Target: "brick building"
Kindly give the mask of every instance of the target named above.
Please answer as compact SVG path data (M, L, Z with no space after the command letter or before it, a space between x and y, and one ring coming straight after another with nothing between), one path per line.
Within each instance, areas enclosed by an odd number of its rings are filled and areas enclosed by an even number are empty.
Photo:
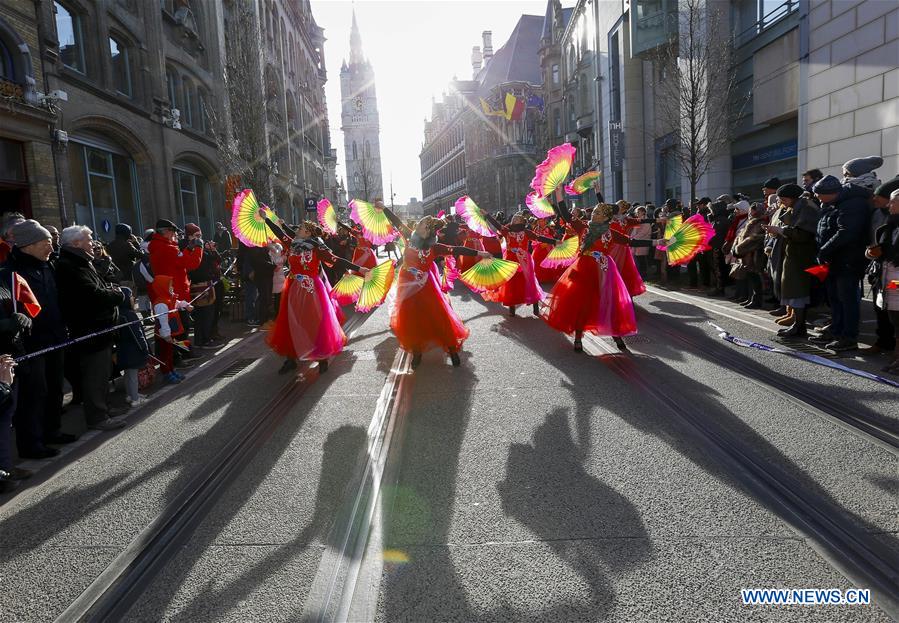
M51 136L58 118L52 107L38 97L45 90L45 79L38 52L40 37L34 2L30 0L5 0L0 6L0 212L16 211L55 223L59 223L59 205L54 167L54 146Z

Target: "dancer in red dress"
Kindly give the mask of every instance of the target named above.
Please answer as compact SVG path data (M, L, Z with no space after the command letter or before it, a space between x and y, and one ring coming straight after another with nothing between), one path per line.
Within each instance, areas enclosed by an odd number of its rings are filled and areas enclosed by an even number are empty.
M483 242L484 237L462 224L459 235L463 246L474 251L485 251L485 246ZM471 268L478 261L476 255L465 254L458 258L457 265L459 271L464 272Z
M582 337L584 332L613 337L620 350L627 350L621 336L635 334L637 329L632 298L609 252L614 245L647 246L665 243L659 240L633 240L609 226L615 208L608 204L598 204L594 209L589 223L570 215L561 196L561 192L557 192L559 215L576 230L582 239L578 258L565 272L550 293L545 321L552 327L564 333L574 335L574 351L582 351Z
M555 244L549 244L540 242L534 244L532 248L532 259L534 263L535 270L535 274L539 283L555 283L565 270L564 266L548 268L543 267L542 263ZM539 235L558 240L564 240L574 233L568 234L564 225L557 226L548 218L538 220L534 230Z
M338 221L338 226L344 229L355 241L355 246L352 258L353 263L366 268L374 268L377 264L377 259L375 255L373 245L369 240L365 238L359 225L350 227Z
M488 291L483 294L484 299L497 302L508 307L510 317L515 315L517 305L532 305L534 315L540 315L539 305L546 295L537 281L533 259L528 251L529 242L533 241L548 244L555 244L555 239L539 235L526 228L526 219L524 213L518 213L513 216L509 225L503 225L490 215L485 216L506 243L504 259L518 263L519 269L512 278L495 291Z
M436 231L443 223L438 219L423 217L413 231L386 208L384 213L407 242L397 280L396 301L391 314L390 325L402 348L413 354L412 365L413 370L420 365L422 353L433 348L441 348L450 355L453 366L460 366L459 350L470 333L453 309L447 296L441 292L436 275L431 269L436 258L452 255L492 258L489 253L461 246L453 247L437 243Z
M302 223L292 238L280 227L266 218L267 226L291 249L288 257L289 275L281 296L279 309L274 325L267 338L268 346L287 359L278 373L282 374L296 368L296 360L318 361L319 373L325 372L328 367L328 359L340 353L345 345L347 338L341 327L342 317L339 307L331 297L330 288L322 270L322 264L334 265L341 264L364 275L369 270L336 256L327 248L321 239L322 231L317 225L309 221Z

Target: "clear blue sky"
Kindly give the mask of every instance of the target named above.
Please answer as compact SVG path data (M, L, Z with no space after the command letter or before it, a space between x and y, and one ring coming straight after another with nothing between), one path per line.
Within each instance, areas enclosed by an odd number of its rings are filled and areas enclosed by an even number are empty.
M325 58L329 76L326 87L332 143L338 150L338 176L344 176L343 136L340 130L340 96L339 71L343 59L348 57L351 17L354 6L362 38L364 53L374 66L381 123L382 163L386 196L392 174L397 204L406 203L411 196L421 199L419 155L423 138L424 119L430 117L432 96L439 98L454 75L463 79L471 77L471 46L480 45L483 30L492 30L494 50L498 49L510 35L521 14L544 15L546 1L481 0L428 1L424 0L393 1L373 0L351 2L342 0L312 0L311 5L316 22L326 30Z

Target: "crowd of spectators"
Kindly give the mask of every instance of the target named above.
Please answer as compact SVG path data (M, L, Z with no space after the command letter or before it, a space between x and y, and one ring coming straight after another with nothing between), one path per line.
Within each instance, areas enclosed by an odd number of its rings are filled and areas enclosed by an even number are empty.
M90 228L76 224L60 231L15 213L4 213L0 222L0 493L10 490L32 473L15 465L15 459L45 459L59 454L59 446L77 441L78 436L62 431L62 410L81 403L87 428L104 431L118 429L126 425L117 417L127 412L110 404L112 381L122 376L127 407L132 408L147 400L140 390L152 384L159 371L163 383L180 383L185 377L181 370L192 366L201 349L217 348L224 342L218 328L225 293L222 275L233 251L229 231L219 222L214 241L204 242L199 226L189 223L183 230L164 218L140 238L127 223L114 226L114 239L105 245L97 240ZM71 389L71 402L64 407L66 381Z
M817 169L806 171L796 183L775 178L763 182L758 201L741 194L695 199L687 206L671 198L658 208L649 203L635 206L619 201L623 215L662 218L681 213L684 219L699 213L715 230L708 248L684 267L667 266L663 250L648 256L634 255L643 277L663 284L704 291L711 297L726 297L748 309L767 309L780 328L778 334L783 340L807 340L836 353L858 351L866 355L896 352L896 329L899 325L899 239L899 175L882 182L877 170L884 162L879 155L852 159L842 166L842 176L824 175ZM867 297L876 317L876 342L859 350L860 309ZM643 226L630 232L636 238L663 237L657 226ZM818 332L810 332L810 309L819 312ZM899 374L899 358L894 357L883 371Z

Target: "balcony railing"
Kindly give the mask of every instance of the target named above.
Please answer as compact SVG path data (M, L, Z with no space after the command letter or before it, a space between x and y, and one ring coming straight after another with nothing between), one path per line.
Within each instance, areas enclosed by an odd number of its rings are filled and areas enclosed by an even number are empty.
M632 54L637 55L651 50L677 36L678 26L678 0L633 0L631 6L631 36Z
M785 2L774 9L757 21L741 32L735 35L734 46L739 47L747 43L772 25L798 10L799 6L799 0L786 0Z

